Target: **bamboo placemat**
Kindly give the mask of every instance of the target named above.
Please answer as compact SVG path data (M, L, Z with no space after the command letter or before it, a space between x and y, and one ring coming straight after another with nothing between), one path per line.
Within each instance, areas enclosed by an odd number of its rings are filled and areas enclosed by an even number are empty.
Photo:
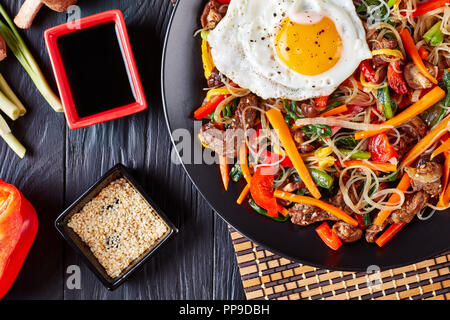
M230 227L230 231L245 292L247 299L335 299L339 300L352 299L386 299L390 300L411 299L423 299L450 300L450 252L440 256L403 267L380 272L378 276L380 280L376 282L365 272L349 272L331 271L297 263L274 254L246 238ZM375 286L367 285L374 282Z

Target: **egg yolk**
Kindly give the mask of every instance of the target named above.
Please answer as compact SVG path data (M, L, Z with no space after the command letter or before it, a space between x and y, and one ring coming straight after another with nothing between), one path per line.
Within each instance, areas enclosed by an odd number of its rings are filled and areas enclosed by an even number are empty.
M280 30L277 35L275 45L278 57L291 69L301 74L311 76L320 74L334 67L340 58L342 51L342 40L333 21L327 17L323 17L322 20L315 24L301 24L293 22L288 18L283 21Z

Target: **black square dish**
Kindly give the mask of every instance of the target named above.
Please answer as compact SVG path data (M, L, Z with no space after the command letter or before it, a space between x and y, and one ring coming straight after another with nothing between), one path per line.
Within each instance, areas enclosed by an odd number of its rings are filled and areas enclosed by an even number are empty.
M137 269L145 263L151 256L157 252L159 248L169 240L178 230L146 193L142 187L133 179L125 167L121 164L117 164L102 177L70 206L56 219L55 224L57 229L68 243L80 254L86 264L109 290L114 290L119 286ZM155 243L136 259L116 277L112 278L94 255L90 248L68 224L73 215L78 212L107 186L112 182L123 177L143 198L154 210L156 213L167 226L168 230Z

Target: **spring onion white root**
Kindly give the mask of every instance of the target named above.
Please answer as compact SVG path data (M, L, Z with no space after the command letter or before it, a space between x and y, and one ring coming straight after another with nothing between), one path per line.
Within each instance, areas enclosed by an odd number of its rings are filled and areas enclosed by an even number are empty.
M13 91L1 73L0 74L0 90L10 101L16 105L20 112L20 116L22 116L26 114L26 109L22 103Z

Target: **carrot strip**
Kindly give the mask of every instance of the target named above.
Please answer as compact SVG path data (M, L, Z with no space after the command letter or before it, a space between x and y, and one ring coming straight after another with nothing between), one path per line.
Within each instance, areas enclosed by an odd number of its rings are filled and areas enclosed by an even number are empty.
M251 178L251 174L248 165L248 161L247 152L248 154L246 143L242 143L240 147L239 159L242 172L245 179L246 180L248 185L250 184Z
M278 210L282 215L286 217L288 214L289 216L289 210L280 205L278 205Z
M347 105L345 104L343 105L342 105L332 109L325 112L318 116L321 117L325 117L332 116L348 111Z
M274 195L277 198L283 199L289 201L315 206L324 210L335 216L340 219L354 226L358 226L358 221L353 218L342 210L330 204L320 200L311 197L303 196L298 195L287 192L280 190L275 190Z
M228 164L226 156L223 156L219 155L219 166L222 179L223 185L226 191L228 189L229 179L229 171Z
M385 220L389 217L393 210L389 207L394 205L400 201L400 197L397 193L393 193L395 194L392 194L383 210L380 210L374 222L375 225L382 226ZM406 192L409 188L411 183L411 179L408 174L404 173L402 177L398 185L397 184L397 189L403 192Z
M343 165L344 167L355 166L363 166L371 169L374 170L386 172L393 172L397 171L397 166L391 163L377 163L372 161L352 160L346 160L348 161L344 161Z
M391 126L396 127L406 122L429 108L444 98L446 94L440 87L436 86L419 100L415 103L403 111L392 118L382 123L382 125L387 126ZM379 128L381 129L368 130L360 131L355 134L355 139L359 140L373 136L386 131L391 130L388 128Z
M434 128L423 138L410 150L402 161L401 166L407 166L411 164L415 160L425 151L446 133L449 131L445 129L449 126L450 116L448 116L444 119Z
M403 29L400 33L401 38L403 42L405 49L411 58L414 63L419 69L422 74L428 79L435 84L439 83L438 82L428 71L421 57L409 32L408 29Z
M247 184L241 193L239 197L236 202L239 205L241 205L248 194L250 190L250 184Z
M426 13L441 7L445 6L446 4L450 4L450 0L429 0L428 2L420 4L417 6L416 11L412 12L411 16L414 18L426 14Z
M309 171L305 165L292 137L289 128L286 123L282 114L278 109L271 109L265 113L270 123L275 130L278 135L281 142L288 156L292 162L295 168L301 179L305 184L310 193L318 200L321 196L320 192L311 176Z
M397 233L401 230L406 223L394 223L375 241L378 246L381 247L386 243Z
M450 139L447 139L446 141L442 143L439 147L435 149L431 155L430 160L431 160L435 157L443 152L450 150Z

